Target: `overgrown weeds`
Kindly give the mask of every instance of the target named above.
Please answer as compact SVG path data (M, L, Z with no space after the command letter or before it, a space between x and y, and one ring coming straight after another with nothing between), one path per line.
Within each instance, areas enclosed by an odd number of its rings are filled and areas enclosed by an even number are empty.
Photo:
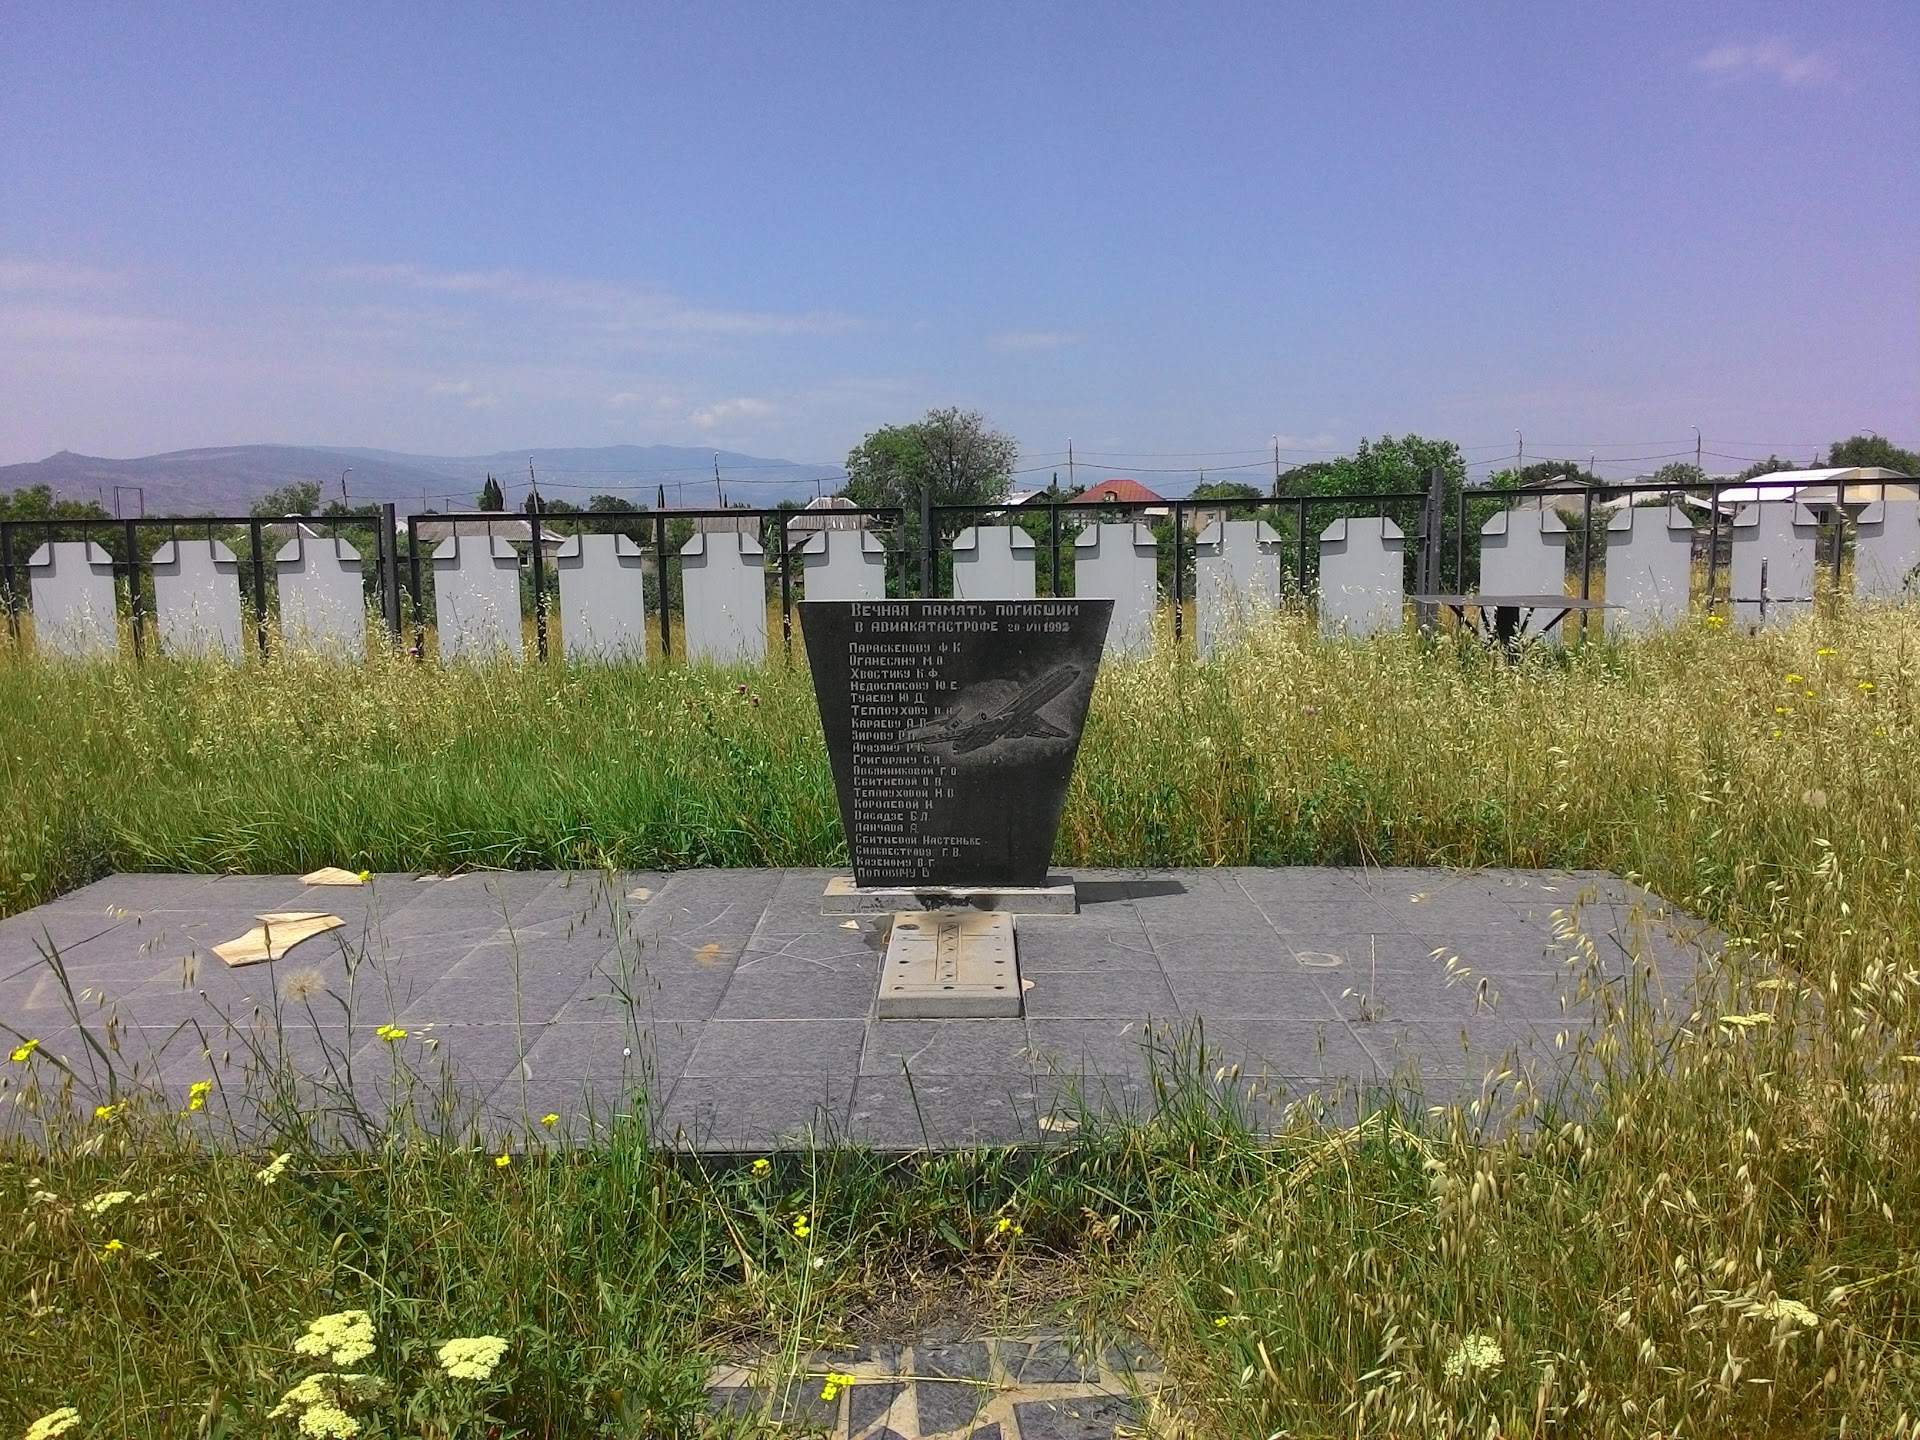
M1140 1325L1167 1356L1193 1434L1913 1434L1920 1407L1920 998L1914 613L1846 613L1758 638L1694 625L1652 641L1498 662L1475 649L1405 639L1330 647L1284 617L1219 664L1112 666L1098 690L1057 858L1093 864L1327 863L1556 865L1630 872L1735 937L1734 955L1678 1017L1621 1007L1576 1057L1584 1089L1511 1094L1506 1116L1388 1106L1344 1126L1301 1113L1264 1135L1190 1050L1163 1077L1167 1108L1151 1125L1088 1126L1041 1157L1015 1152L888 1158L841 1147L705 1164L660 1148L639 1120L614 1117L579 1145L530 1123L515 1137L375 1126L351 1148L308 1141L284 1122L265 1148L209 1147L184 1096L123 1086L100 1118L41 1076L49 1128L0 1162L0 1203L18 1219L0 1260L9 1419L19 1426L69 1403L102 1435L272 1434L305 1325L323 1315L367 1311L382 1390L352 1413L373 1433L668 1434L693 1426L703 1356L748 1334L804 1352L904 1276L1005 1280L1033 1257L1091 1313ZM804 674L593 671L52 666L0 663L0 887L16 909L103 867L242 869L829 863L842 843ZM507 1342L482 1391L452 1391L437 1346L492 1335Z

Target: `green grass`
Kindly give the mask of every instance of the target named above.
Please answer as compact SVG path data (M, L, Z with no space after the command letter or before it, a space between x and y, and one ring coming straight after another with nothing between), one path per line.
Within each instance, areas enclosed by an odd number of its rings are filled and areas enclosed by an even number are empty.
M839 1146L784 1156L763 1180L743 1161L716 1171L660 1151L629 1121L573 1149L531 1126L508 1166L433 1131L394 1129L346 1152L287 1109L270 1144L295 1156L274 1186L253 1179L270 1154L210 1151L151 1095L110 1119L67 1122L0 1158L0 1205L19 1218L0 1259L0 1427L72 1403L98 1435L293 1434L266 1414L306 1369L291 1345L313 1317L355 1307L374 1316L385 1395L357 1412L375 1434L689 1434L704 1357L749 1336L797 1354L882 1317L1049 1294L1089 1322L1139 1324L1179 1382L1167 1433L1202 1435L1912 1435L1920 1404L1920 1006L1917 728L1920 616L1854 614L1756 639L1708 627L1506 667L1450 642L1325 646L1288 618L1216 666L1154 661L1102 674L1057 857L1084 864L1550 864L1630 872L1734 934L1752 957L1711 973L1698 1010L1672 1025L1604 996L1609 1026L1575 1058L1601 1102L1561 1111L1514 1076L1504 1097L1524 1123L1392 1109L1347 1127L1300 1117L1272 1141L1242 1123L1243 1084L1182 1044L1161 1077L1173 1103L1151 1127L1086 1127L1045 1159L1005 1152L889 1160ZM13 909L113 867L284 871L311 866L829 864L842 849L804 674L534 669L59 667L0 661L0 882ZM483 1332L510 1342L495 1379L476 1386L437 1376L434 1346ZM7 1073L56 1116L60 1076L31 1056ZM138 1197L91 1216L82 1202L120 1189Z

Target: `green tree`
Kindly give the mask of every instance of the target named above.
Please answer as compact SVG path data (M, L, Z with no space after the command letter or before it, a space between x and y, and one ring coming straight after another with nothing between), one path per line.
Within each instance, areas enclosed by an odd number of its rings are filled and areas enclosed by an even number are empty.
M1014 439L991 428L982 414L951 408L929 411L921 421L872 431L847 457L848 480L840 492L862 507L917 509L924 488L935 505L996 504L1006 499L1019 450Z
M289 515L312 516L318 512L322 487L320 481L300 480L269 491L253 503L249 512L253 517L278 519Z
M484 511L503 511L505 507L502 489L497 480L489 473L477 500L477 509Z
M1753 463L1740 473L1738 478L1743 481L1771 473L1796 470L1801 468L1794 462L1770 455L1767 460Z
M864 508L903 510L902 540L912 581L918 585L918 557L923 547L918 506L924 491L933 505L995 505L1006 499L1018 456L1017 441L991 428L982 414L952 408L931 410L918 422L875 430L848 454L848 479L840 493ZM949 537L968 524L968 517L940 516L936 529L941 538ZM947 574L951 561L942 554L941 573Z
M1883 467L1907 476L1920 476L1920 453L1902 448L1876 434L1857 434L1848 440L1837 442L1830 447L1826 465L1836 467Z
M632 510L644 511L649 508L644 501L627 499L613 494L596 494L589 499L587 511L597 513L620 512Z
M1441 472L1445 525L1450 532L1458 522L1460 496L1465 488L1466 466L1457 443L1409 434L1402 436L1383 435L1377 442L1363 438L1354 454L1300 468L1282 480L1288 494L1334 497L1372 493L1415 492L1425 495L1433 469ZM1312 506L1308 516L1309 533L1315 534L1340 515L1385 514L1401 527L1408 538L1407 550L1411 555L1420 524L1421 500L1397 502ZM1442 584L1445 589L1468 589L1478 546L1467 545L1468 576L1456 574L1453 544L1442 546ZM1503 507L1500 500L1468 498L1467 527L1475 536L1487 518ZM1309 571L1317 566L1317 546L1308 546Z
M98 522L113 519L103 507L92 501L56 500L49 485L39 484L11 492L0 492L0 520ZM21 561L42 543L77 540L90 538L105 545L116 558L124 558L118 534L109 531L91 530L76 522L73 528L62 526L35 529L15 537L15 560Z
M1264 492L1252 485L1236 481L1210 481L1195 486L1188 498L1194 500L1255 500L1267 498Z
M1691 462L1675 461L1662 466L1651 475L1651 482L1668 489L1683 490L1701 489L1709 484L1709 478L1703 469Z

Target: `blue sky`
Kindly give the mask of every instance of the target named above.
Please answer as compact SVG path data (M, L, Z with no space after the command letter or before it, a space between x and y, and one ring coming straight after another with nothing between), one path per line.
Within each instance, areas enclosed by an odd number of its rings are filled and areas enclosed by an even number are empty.
M676 442L835 462L868 430L950 403L984 410L1042 470L1075 453L1121 471L1270 464L1350 449L1361 436L1410 430L1456 438L1483 467L1515 453L1597 455L1613 474L1647 469L1703 432L1708 455L1791 455L1865 428L1920 443L1920 5L1337 5L121 6L0 3L0 461L283 440L466 454L533 446Z

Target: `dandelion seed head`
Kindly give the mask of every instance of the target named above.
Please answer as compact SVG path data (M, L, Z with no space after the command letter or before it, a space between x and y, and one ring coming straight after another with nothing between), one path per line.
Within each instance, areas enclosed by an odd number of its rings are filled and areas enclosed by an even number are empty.
M292 971L285 977L282 986L282 998L292 1004L305 1004L320 996L325 990L325 979L317 969L309 967Z

